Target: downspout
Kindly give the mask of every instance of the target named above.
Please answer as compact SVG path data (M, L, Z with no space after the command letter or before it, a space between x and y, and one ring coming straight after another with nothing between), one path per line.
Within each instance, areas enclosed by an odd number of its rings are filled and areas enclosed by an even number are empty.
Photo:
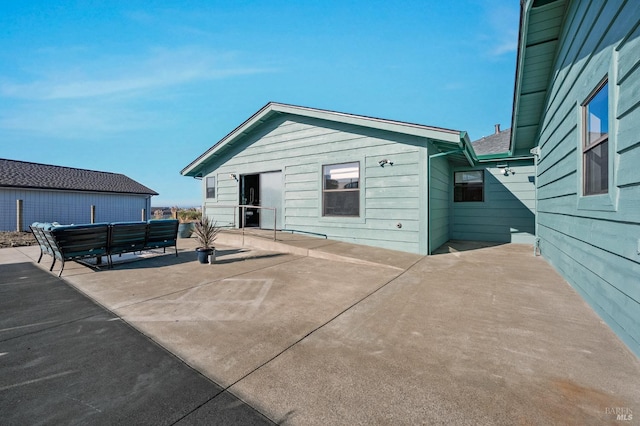
M534 241L533 252L534 256L540 256L540 239L538 235L538 170L538 163L540 155L540 147L535 147L529 151L533 155L534 161L534 189L535 187L534 196L535 198L534 203L534 207L535 211L534 216Z
M427 205L427 255L432 255L431 238L431 174L431 160L434 158L442 157L453 154L457 154L464 153L463 148L458 150L452 151L430 155L428 156L427 173L428 196Z

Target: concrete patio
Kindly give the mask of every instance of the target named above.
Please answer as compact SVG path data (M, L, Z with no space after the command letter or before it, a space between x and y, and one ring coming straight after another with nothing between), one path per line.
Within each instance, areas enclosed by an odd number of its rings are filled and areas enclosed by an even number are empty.
M215 265L199 265L194 252L195 240L179 240L180 256L162 255L97 271L72 262L65 267L62 279L128 323L217 384L228 395L234 396L278 424L618 424L617 413L626 409L640 419L640 362L542 257L534 257L530 246L452 243L440 249L440 254L426 257L280 232L276 243L263 236L221 235ZM0 265L36 261L40 252L36 246L0 250ZM51 259L45 257L39 266L47 271Z

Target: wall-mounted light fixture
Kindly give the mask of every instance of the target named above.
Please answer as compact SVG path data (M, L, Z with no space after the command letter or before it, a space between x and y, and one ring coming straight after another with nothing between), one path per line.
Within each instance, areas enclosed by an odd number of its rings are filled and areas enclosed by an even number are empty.
M388 164L392 166L394 163L391 161L387 159L383 159L378 162L381 167L383 167Z
M496 167L500 169L502 169L502 173L504 176L508 176L510 174L516 174L514 173L516 172L509 168L508 164L497 164Z
M230 172L229 177L232 179L236 181L238 181L238 179L237 174L233 173L231 173Z

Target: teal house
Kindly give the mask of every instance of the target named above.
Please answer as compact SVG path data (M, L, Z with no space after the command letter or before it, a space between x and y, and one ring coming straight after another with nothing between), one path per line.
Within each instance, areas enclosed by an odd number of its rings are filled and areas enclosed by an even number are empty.
M203 206L207 215L230 227L253 226L317 233L338 240L428 255L450 239L526 243L553 265L636 354L640 353L640 2L633 0L522 0L512 124L510 129L472 143L466 132L270 102L181 171L183 175L202 179ZM257 207L239 209L238 205Z
M616 0L600 1L530 0L523 3L522 8L510 153L517 155L533 152L536 156L537 207L536 224L539 251L550 262L636 354L640 355L640 2Z
M325 235L331 239L422 254L429 254L450 239L534 243L534 169L531 155L504 159L505 155L477 155L466 132L270 102L181 171L183 175L203 179L203 210L223 225L282 229ZM234 206L256 206L242 209Z

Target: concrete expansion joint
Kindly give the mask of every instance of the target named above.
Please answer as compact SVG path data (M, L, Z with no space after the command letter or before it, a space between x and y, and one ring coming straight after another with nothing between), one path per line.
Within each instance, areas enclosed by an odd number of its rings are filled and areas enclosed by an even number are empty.
M318 250L314 250L310 249L307 256L309 257L316 258L333 261L337 261L345 263L349 263L368 266L383 267L400 271L404 271L404 269L399 267L394 266L382 263L374 262L342 255L333 254Z
M262 250L275 251L280 253L284 253L339 262L380 267L403 271L403 268L398 267L384 263L377 262L330 252L326 250L329 247L340 244L339 241L326 240L320 245L310 248L301 247L281 241L265 240L264 238L247 235L244 235L242 247L250 247ZM225 242L231 246L237 241L229 239ZM228 238L233 237L233 234L228 234Z
M223 391L227 391L234 386L277 359L315 333L333 322L337 319L363 302L402 276L417 265L423 258L419 258L399 274L393 277L343 310L325 322L313 329L285 348L250 371L228 385ZM297 261L301 259L293 259Z

